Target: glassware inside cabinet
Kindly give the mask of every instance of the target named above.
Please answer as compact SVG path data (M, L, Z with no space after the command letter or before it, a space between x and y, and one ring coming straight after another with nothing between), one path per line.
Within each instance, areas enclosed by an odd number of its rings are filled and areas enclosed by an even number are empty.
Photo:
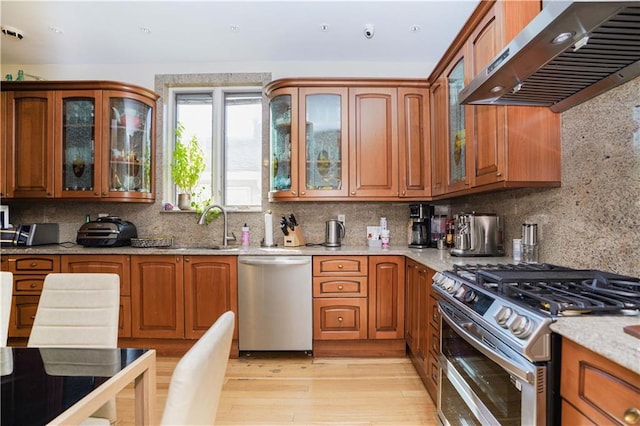
M93 191L96 183L94 170L95 162L95 98L88 98L75 97L63 99L63 115L62 148L63 160L62 191Z
M270 184L271 190L291 190L291 112L292 100L291 95L281 95L273 98L270 103L271 117L271 157Z
M341 188L342 164L341 141L341 96L332 94L315 94L306 96L306 115L305 146L306 156L305 160L306 166L305 170L306 178L305 187L309 190L332 190Z
M151 192L151 149L152 109L149 105L134 99L111 97L110 102L109 147L109 191Z
M458 93L464 86L464 61L460 60L452 70L448 77L449 107L449 181L451 183L465 182L466 178L466 153L465 120L464 105L458 104Z

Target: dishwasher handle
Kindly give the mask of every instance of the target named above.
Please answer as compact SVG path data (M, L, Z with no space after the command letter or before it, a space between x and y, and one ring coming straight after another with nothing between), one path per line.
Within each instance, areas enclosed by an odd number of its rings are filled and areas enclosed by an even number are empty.
M310 257L293 258L271 257L248 257L244 258L240 258L238 263L249 265L258 265L279 266L302 265L310 264L311 262Z

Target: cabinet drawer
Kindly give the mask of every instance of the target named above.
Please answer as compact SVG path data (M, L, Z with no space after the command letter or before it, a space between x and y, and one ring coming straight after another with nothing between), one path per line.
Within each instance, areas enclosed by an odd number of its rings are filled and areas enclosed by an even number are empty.
M437 396L437 392L439 380L439 374L440 370L438 361L436 357L430 352L429 352L427 356L427 378L426 383L428 392L429 392L435 402Z
M16 294L40 294L43 288L44 278L45 280L46 275L29 274L29 275L13 275L14 286L14 290Z
M8 271L15 273L27 273L36 271L39 272L60 272L60 260L59 256L13 256L8 259Z
M317 299L313 301L314 317L314 339L320 340L361 339L367 339L367 299L363 298L347 298L343 299Z
M347 277L343 278L335 277L313 277L313 297L367 297L367 277Z
M367 275L367 256L350 256L346 257L336 256L313 256L313 276L325 275L327 276L344 275Z
M433 356L437 358L440 353L440 335L439 330L430 325L429 328L430 335L429 338L430 346L428 349Z
M640 375L633 372L571 341L563 339L562 347L561 396L592 421L597 424L625 424L625 413L630 416L634 409L640 411ZM567 424L565 419L563 414L563 424Z
M14 302L10 315L10 325L8 335L11 337L28 337L34 322L39 300L39 296L16 296L13 298Z

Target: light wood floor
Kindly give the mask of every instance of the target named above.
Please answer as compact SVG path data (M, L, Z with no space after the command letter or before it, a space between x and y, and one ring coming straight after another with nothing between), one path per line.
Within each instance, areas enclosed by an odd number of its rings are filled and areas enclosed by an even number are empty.
M401 426L436 425L435 407L408 358L377 359L369 358L330 358L314 359L303 354L259 354L230 360L228 366L215 425L392 425ZM157 419L161 419L171 375L178 359L160 357L157 362ZM127 388L118 395L118 426L133 425L133 388Z

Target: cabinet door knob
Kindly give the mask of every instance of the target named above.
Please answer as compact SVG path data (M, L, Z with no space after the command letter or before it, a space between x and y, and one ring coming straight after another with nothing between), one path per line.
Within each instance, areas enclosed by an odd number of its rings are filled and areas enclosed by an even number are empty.
M638 408L632 407L625 410L623 418L626 424L633 425L640 423L640 411Z
M102 195L102 196L106 196L109 194L107 192L103 192Z
M343 285L339 285L338 288L338 290L343 290Z
M300 192L300 195L306 195L306 193L307 192L304 191Z
M497 172L496 175L498 177L502 176L502 173L501 172Z
M339 268L337 269L343 269L344 266L341 264L340 263L337 267Z
M99 192L95 192L94 195L96 196L100 196L100 193Z
M35 315L34 315L30 317L32 320L35 320Z
M338 321L341 322L343 321L343 317L338 317Z
M297 195L296 191L292 191L292 193L291 191L292 195L296 196Z
M190 260L190 258L186 256L185 255L184 260L185 262L189 262Z
M356 192L355 191L351 191L350 195L351 194L352 195L356 195Z

